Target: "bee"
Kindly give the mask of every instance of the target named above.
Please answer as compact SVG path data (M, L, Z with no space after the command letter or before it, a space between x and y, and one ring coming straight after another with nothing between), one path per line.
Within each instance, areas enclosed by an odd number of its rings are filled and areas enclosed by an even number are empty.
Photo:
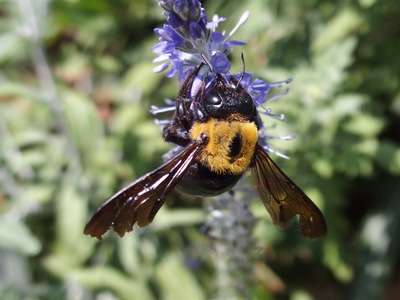
M275 224L282 228L286 227L292 218L299 214L300 234L311 239L326 236L327 228L323 214L310 199L272 160L259 142L258 133L262 126L261 119L251 96L240 83L244 75L244 69L241 78L230 77L229 82L220 74L213 71L211 66L207 61L199 66L185 78L180 88L172 121L163 128L163 137L166 142L173 143L178 146L166 154L166 162L156 169L144 175L109 198L95 213L84 229L84 233L100 239L112 227L121 237L127 232L132 231L134 223L141 227L151 223L169 194L176 188L186 193L199 196L215 196L230 190L239 180L247 170L251 169L255 185L261 199ZM214 79L207 85L203 75L208 73L209 69ZM199 78L203 78L199 85Z

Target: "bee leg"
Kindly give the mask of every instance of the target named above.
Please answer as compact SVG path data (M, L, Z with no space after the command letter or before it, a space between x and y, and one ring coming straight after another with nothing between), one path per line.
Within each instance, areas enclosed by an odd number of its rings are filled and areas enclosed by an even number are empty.
M178 101L176 109L176 114L174 118L176 120L173 122L181 125L175 125L183 128L187 131L190 131L191 127L192 120L192 114L188 112L188 110L186 106L187 102L183 99L178 97L177 101ZM178 120L180 121L175 121Z
M186 146L191 142L190 137L188 131L179 124L174 122L166 125L163 130L163 137L166 142L174 143L181 146Z
M193 105L192 109L194 116L194 121L197 121L202 122L207 120L206 115L203 109L200 104L201 103L195 102L191 105Z

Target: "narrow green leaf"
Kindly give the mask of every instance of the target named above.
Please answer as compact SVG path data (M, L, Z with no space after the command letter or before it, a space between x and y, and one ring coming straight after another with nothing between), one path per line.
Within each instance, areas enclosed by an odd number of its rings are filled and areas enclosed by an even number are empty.
M17 251L23 254L30 255L34 255L38 253L41 249L41 244L38 238L33 235L25 224L21 221L13 221L8 218L4 216L0 216L0 246Z

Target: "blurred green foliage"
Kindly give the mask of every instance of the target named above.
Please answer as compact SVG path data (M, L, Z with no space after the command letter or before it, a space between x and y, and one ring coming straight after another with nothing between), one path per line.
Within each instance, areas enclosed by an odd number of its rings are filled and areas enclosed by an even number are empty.
M82 234L83 227L95 208L122 186L160 164L162 155L168 148L148 111L151 104L162 105L164 98L176 96L177 81L152 72L154 54L149 50L158 40L152 29L163 24L164 18L154 0L79 1L55 0L1 0L0 7L0 299L210 299L214 292L213 265L209 258L210 246L206 236L199 230L205 217L200 203L175 194L161 211L152 225L119 238L112 232L101 243ZM269 0L215 0L203 2L210 16L215 13L229 18L222 26L229 31L246 9L251 13L250 21L235 34L235 39L247 42L248 46L243 47L247 69L263 79L275 81L293 77L289 94L267 105L276 113L285 113L287 125L267 118L269 135L296 133L298 137L290 141L275 141L276 149L287 149L291 161L277 160L285 170L323 210L329 226L328 238L311 242L298 236L295 224L283 232L272 225L260 201L254 201L254 213L259 220L255 232L253 299L396 299L400 293L399 253L400 211L400 62L397 58L400 47L400 2L396 0L321 1ZM238 51L232 54L233 72L241 69Z

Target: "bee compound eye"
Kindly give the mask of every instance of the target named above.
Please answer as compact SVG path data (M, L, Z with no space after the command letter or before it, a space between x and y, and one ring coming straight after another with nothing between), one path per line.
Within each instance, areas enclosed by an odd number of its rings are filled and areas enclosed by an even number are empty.
M210 92L205 95L205 102L208 104L216 106L221 105L222 101L222 100L219 94L214 91L211 90Z

